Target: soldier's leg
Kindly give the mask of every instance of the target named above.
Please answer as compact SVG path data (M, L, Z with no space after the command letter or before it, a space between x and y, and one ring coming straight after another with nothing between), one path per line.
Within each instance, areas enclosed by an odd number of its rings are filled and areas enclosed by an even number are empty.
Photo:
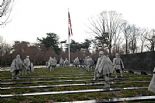
M53 71L54 70L56 66L54 65L53 64L51 71Z
M32 72L31 65L29 66L30 72Z
M116 69L116 76L117 74L120 78L120 74L122 77L121 71L122 73L121 69Z
M12 73L12 79L15 79L15 69Z
M116 67L114 70L115 78L119 77L117 76L117 72Z
M49 70L52 71L52 66L51 67L50 65Z
M97 80L97 73L95 69L94 73L94 77L93 80Z
M27 67L27 73L30 74L30 69L31 68Z
M89 68L87 64L86 69L88 72L89 70Z
M18 70L14 70L12 73L12 79L18 79L19 71Z
M90 71L90 65L88 65L88 71Z
M109 75L110 74L108 74L104 76L105 83L104 87L106 88L110 88Z
M16 70L16 79L20 79L19 78L20 71L18 70Z
M15 70L15 79L17 79L18 75L18 70Z
M89 69L90 67L90 71L92 71L92 66L90 64Z
M21 72L22 75L25 75L26 73L26 69L24 67Z
M121 77L123 77L123 72L121 68L120 71Z

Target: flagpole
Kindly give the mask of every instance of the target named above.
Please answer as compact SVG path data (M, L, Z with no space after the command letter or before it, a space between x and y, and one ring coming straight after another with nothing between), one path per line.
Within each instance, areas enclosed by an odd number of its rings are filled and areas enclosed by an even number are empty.
M68 35L68 55L69 65L70 63L70 35Z
M68 9L68 26L69 24L68 29L68 55L69 65L71 63L70 58L71 57L70 54L70 34L71 36L70 27L71 29L70 24L71 24L70 20L69 7Z

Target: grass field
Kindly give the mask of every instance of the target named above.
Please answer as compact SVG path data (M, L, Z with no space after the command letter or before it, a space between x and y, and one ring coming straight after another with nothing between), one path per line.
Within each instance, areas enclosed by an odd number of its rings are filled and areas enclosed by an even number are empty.
M93 76L93 72L89 72L83 69L82 69L70 67L66 68L57 68L53 71L49 72L47 69L43 68L39 69L35 69L35 72L26 75L22 75L20 80L10 80L11 78L11 73L9 72L1 72L0 75L1 83L4 82L13 82L16 84L1 84L1 88L8 87L18 87L33 86L50 85L71 84L78 84L82 83L86 84L88 83L92 83ZM0 103L39 103L58 102L69 101L86 100L97 99L97 100L114 98L125 97L144 96L151 95L155 95L146 89L139 89L137 90L125 90L106 92L98 92L86 93L66 94L47 95L35 96L22 96L18 97L2 98L0 99ZM30 88L22 88L6 89L2 90L2 88L0 92L1 95L10 94L33 93L35 92L62 91L80 90L91 89L100 89L104 87L103 83L100 85L93 85L87 86L83 85L79 86L65 86L60 87ZM124 73L124 78L121 80L116 80L112 85L111 83L111 88L115 88L134 87L148 87L151 76L147 75L138 75L134 74ZM84 81L62 81L64 80L86 80ZM23 82L31 82L26 84L22 83ZM145 81L143 82L135 82L137 81ZM58 80L63 80L58 82L57 83ZM114 77L112 74L112 78Z

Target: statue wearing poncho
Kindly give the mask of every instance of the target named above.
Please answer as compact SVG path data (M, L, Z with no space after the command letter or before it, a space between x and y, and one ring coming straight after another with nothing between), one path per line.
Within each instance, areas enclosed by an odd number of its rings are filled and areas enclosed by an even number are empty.
M113 74L113 66L111 60L110 61L109 57L105 56L103 51L100 51L99 54L100 57L98 59L94 74L94 80L96 80L100 78L101 77L103 77L106 83L105 87L106 86L109 87L110 86L108 82L109 80L109 76L112 72Z
M91 57L88 56L85 61L87 70L90 71L90 70L93 66L94 62Z
M57 63L57 61L55 57L52 59L52 65L53 69L56 67Z
M47 64L47 68L51 71L52 69L52 65L53 59L54 58L50 57Z
M11 68L12 75L12 79L18 79L19 77L19 73L23 68L23 63L21 59L20 60L20 55L17 55L15 59L12 61Z
M117 78L117 73L120 73L121 75L121 77L123 77L123 73L124 65L122 59L121 59L119 54L117 52L116 54L116 58L113 59L113 63L115 72L115 78Z
M59 63L62 68L64 65L64 60L61 56Z
M64 62L65 66L69 66L69 60L66 58Z
M26 69L26 71L31 71L31 67L30 69L31 63L28 55L24 60L24 65Z
M78 67L80 64L78 56L76 59L75 57L74 63L75 67Z
M153 71L153 76L151 80L149 85L148 90L154 93L155 93L155 67Z

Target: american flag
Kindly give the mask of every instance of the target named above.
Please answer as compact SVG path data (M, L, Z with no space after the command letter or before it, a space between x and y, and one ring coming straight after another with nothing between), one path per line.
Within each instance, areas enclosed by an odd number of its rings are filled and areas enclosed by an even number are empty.
M70 16L70 12L68 10L68 32L69 36L73 35L72 28L71 20Z

